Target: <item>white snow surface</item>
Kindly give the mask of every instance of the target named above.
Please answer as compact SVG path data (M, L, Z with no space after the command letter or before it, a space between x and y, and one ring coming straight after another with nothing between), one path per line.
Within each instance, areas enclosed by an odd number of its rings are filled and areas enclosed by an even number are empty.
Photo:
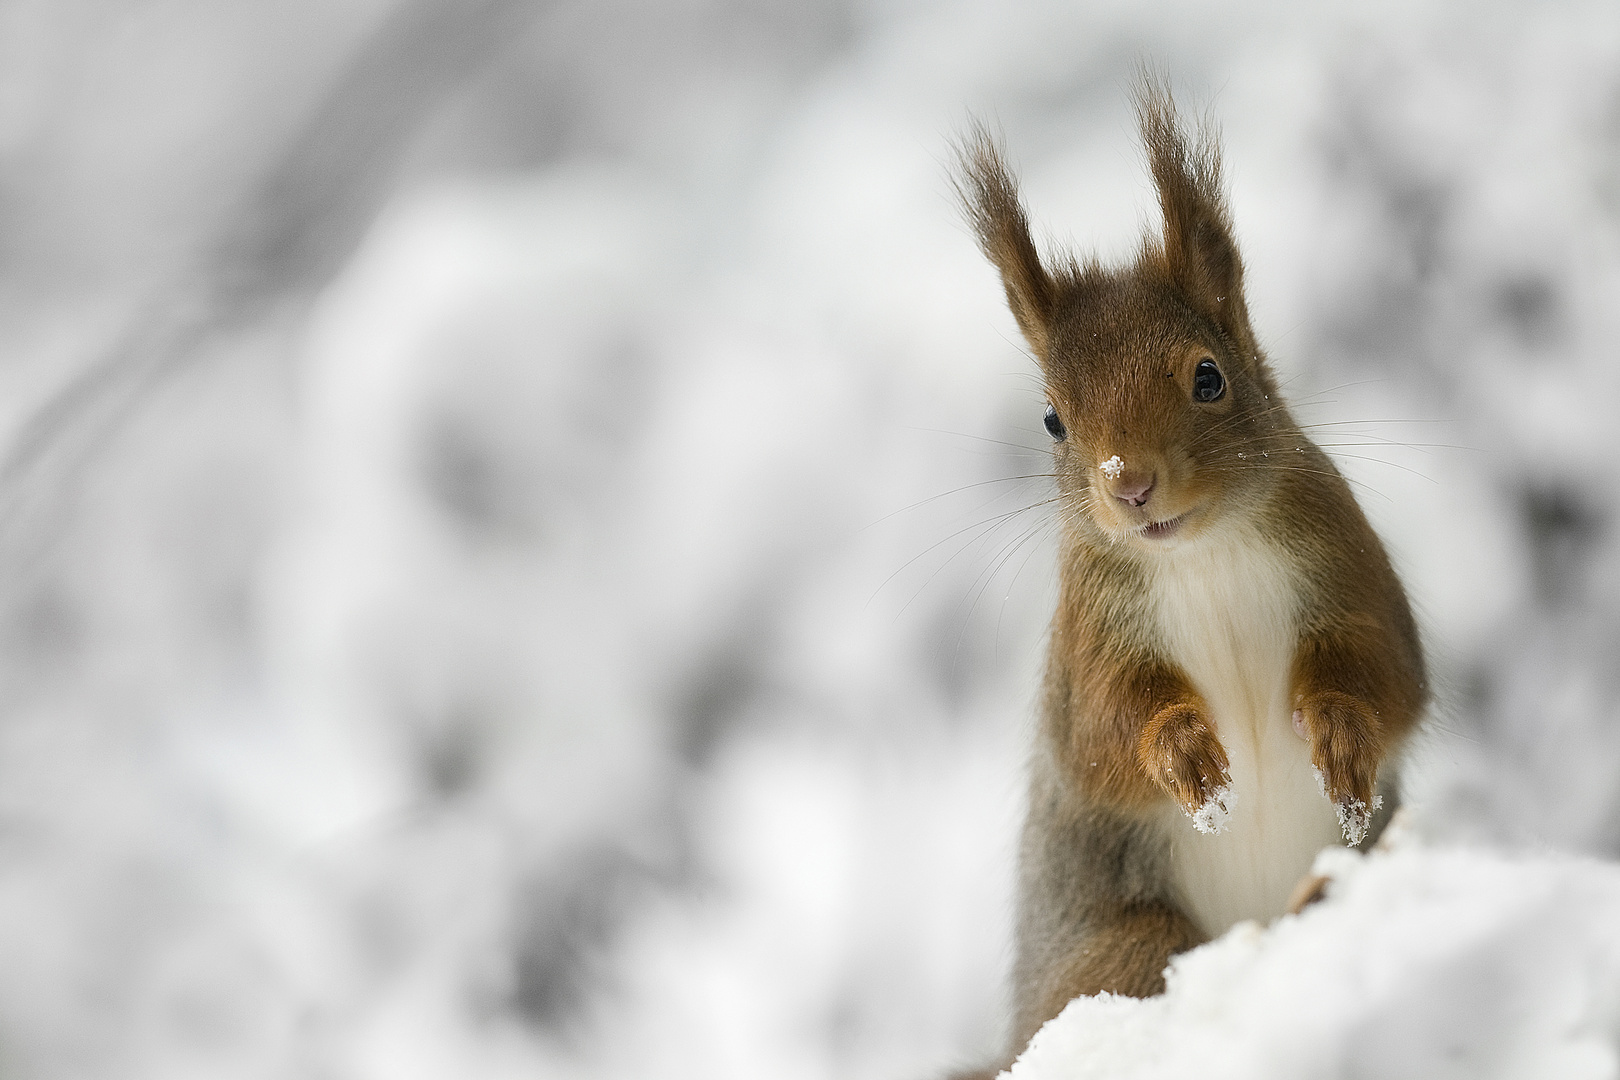
M1343 848L1323 851L1315 870L1332 877L1325 900L1265 928L1248 921L1170 963L1165 994L1146 1000L1105 994L1077 999L1039 1032L1008 1074L1011 1080L1131 1080L1193 1076L1206 1080L1308 1080L1331 1077L1514 1078L1518 1080L1609 1080L1620 1073L1616 1044L1620 1008L1620 866L1569 856L1517 856L1480 849L1425 846L1410 841L1363 856Z

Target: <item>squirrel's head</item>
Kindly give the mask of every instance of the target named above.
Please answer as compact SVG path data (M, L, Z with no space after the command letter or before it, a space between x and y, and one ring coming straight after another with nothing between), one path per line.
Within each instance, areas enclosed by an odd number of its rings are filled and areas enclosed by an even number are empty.
M1163 216L1163 235L1146 237L1135 263L1114 270L1064 257L1052 269L1040 261L1011 175L993 138L979 127L962 146L958 184L981 247L1002 276L1010 308L1041 366L1047 393L1045 425L1053 440L1057 480L1070 518L1077 527L1150 548L1171 547L1258 503L1275 471L1268 458L1287 452L1279 438L1293 427L1253 337L1242 292L1242 267L1221 188L1218 144L1207 130L1189 146L1167 90L1146 78L1136 94L1140 125Z

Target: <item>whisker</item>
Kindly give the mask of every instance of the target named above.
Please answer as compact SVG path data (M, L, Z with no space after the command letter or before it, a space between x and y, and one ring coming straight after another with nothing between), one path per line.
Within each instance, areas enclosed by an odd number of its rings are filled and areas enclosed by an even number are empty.
M1381 464L1407 472L1413 475L1424 479L1433 484L1439 485L1438 481L1415 469L1385 459L1361 455L1356 455L1340 453L1334 453L1332 457L1342 460L1358 460Z
M1033 364L1039 367L1039 360L1021 337L1016 339L1008 337L1004 331L998 330L998 335L1006 343L1014 348Z
M1369 493L1391 502L1395 501L1391 497L1357 478L1346 476L1343 473L1297 465L1284 465L1268 461L1257 461L1250 458L1240 463L1213 463L1206 467L1211 471L1242 472L1254 469L1268 469L1278 471L1293 471L1311 475L1341 479L1353 486L1364 489Z
M1026 530L1012 542L1003 546L986 574L982 575L982 586L976 578L975 583L978 587L963 616L954 652L959 657L961 646L973 614L983 596L1007 562L1033 538L1043 535L1056 519L1052 517ZM1000 621L998 617L996 634L999 639Z
M1058 523L1058 516L1052 515L1040 526L1039 537L1029 548L1016 570L1004 596L998 613L994 640L999 643L1001 629L1007 603L1022 573L1035 553L1039 551Z
M1483 448L1463 445L1422 442L1410 442L1354 433L1349 433L1343 437L1351 437L1366 440L1362 442L1335 443L1315 441L1316 445L1322 448L1368 446L1376 445L1409 448L1427 455L1429 450L1442 449L1477 452L1485 452Z
M1338 384L1315 392L1307 398L1300 400L1315 403L1320 403L1317 399L1322 399L1329 395L1337 392L1362 386L1387 384L1391 381L1387 378L1373 378Z
M884 579L867 601L867 605L900 574L912 565L946 543L974 529L988 527L992 529L1012 518L1058 501L1059 495L1015 510L973 523L942 538L912 557ZM965 549L965 545L930 576L929 581ZM901 608L902 613L919 594L920 590Z
M1256 416L1236 412L1198 433L1188 444L1188 450L1195 449L1217 435L1224 433L1245 420L1265 418L1280 412L1286 412L1287 408L1286 404L1279 402L1267 407ZM1264 432L1260 437L1267 437Z
M1003 516L993 524L966 542L949 558L943 562L933 571L901 609L902 613L932 582L948 566L975 544L981 543L1015 519L1019 514L1043 504L1036 504Z
M1437 424L1454 423L1455 421L1440 419L1408 418L1386 418L1382 419L1359 419L1332 421L1322 421L1299 425L1302 429L1307 430L1324 427L1364 424L1372 425L1391 424Z
M957 648L959 649L963 634L979 601L1006 561L1032 536L1039 532L1047 522L1039 522L1024 530L1002 546L992 558L988 566L976 577L969 587L972 597L964 614L962 627L958 637Z
M1331 448L1371 448L1381 446L1408 448L1428 456L1431 449L1469 450L1482 453L1482 448L1430 442L1414 442L1389 438L1371 433L1355 432L1337 432L1334 437L1360 441L1336 442L1324 442L1313 439L1308 440L1312 445L1325 450ZM1257 444L1268 442L1284 444L1304 441L1309 437L1302 438L1303 433L1297 434L1278 432L1256 439ZM1352 455L1335 455L1347 457Z
M859 531L869 529L900 514L916 509L929 503L969 490L994 484L1045 478L1055 478L1056 473L1038 473L991 479L964 485L920 500L891 512L869 523Z
M940 429L913 427L908 426L903 430L925 433L938 434L967 439L1021 450L1040 455L1045 455L1049 453L1049 449L1044 447L1030 447L1023 444L988 438L971 434Z

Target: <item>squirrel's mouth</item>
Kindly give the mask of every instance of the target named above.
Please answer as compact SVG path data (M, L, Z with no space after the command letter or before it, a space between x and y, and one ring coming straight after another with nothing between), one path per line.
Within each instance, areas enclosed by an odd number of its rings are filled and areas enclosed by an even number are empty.
M1193 512L1189 511L1173 518L1162 521L1149 523L1141 527L1138 531L1139 535L1151 540L1160 540L1167 539L1177 534Z

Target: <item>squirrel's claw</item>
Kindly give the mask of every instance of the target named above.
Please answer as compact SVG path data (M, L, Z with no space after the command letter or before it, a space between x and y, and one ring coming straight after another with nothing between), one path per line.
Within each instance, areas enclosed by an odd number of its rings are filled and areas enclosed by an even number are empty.
M1372 818L1383 802L1375 793L1377 765L1382 753L1377 715L1366 703L1348 695L1331 691L1320 691L1305 697L1296 715L1295 726L1311 742L1313 766L1324 795L1332 801L1346 843L1357 846L1367 837Z
M1211 835L1221 833L1227 826L1231 813L1231 806L1234 800L1234 793L1229 782L1214 790L1202 805L1195 810L1187 810L1196 831Z
M1139 761L1149 776L1179 804L1200 832L1215 833L1223 829L1229 816L1232 797L1228 758L1213 730L1193 704L1179 703L1160 710L1145 726L1138 748Z

